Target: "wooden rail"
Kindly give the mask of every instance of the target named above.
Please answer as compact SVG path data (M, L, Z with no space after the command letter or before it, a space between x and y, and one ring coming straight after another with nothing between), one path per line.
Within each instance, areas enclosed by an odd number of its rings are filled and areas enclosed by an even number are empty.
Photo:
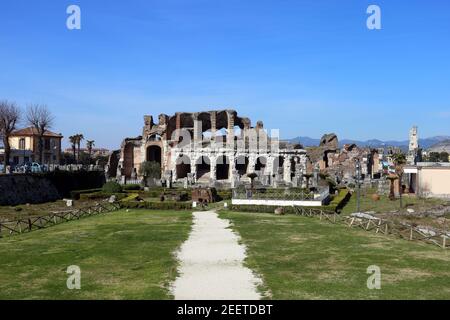
M343 216L335 212L319 209L300 207L295 207L296 214L308 217L317 217L321 220L325 220L337 224L343 224L353 228L360 228L366 231L370 231L387 235L393 235L402 239L413 241L418 241L438 246L444 249L450 248L450 231L438 230L426 230L406 224L397 222L390 221L374 217L374 218L359 217L353 216Z
M78 220L82 218L115 211L119 210L121 207L119 203L113 203L101 204L99 203L94 206L63 212L55 213L46 216L32 217L24 219L20 219L15 221L0 222L0 237L9 236L26 233L74 220Z

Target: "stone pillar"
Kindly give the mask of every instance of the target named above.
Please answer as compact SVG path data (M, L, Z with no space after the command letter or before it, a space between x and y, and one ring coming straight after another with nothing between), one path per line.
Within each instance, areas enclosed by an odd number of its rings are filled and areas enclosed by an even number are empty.
M228 179L230 183L233 179L233 175L236 170L236 158L229 156L231 157L227 157L227 158L229 162Z
M215 142L216 140L217 126L217 113L214 111L210 113L211 125L211 141Z
M216 175L217 167L217 158L214 157L210 157L210 179L215 182L217 179L217 173Z
M193 117L194 123L194 130L193 135L194 149L202 147L200 145L202 142L202 125L201 121L198 120L198 113L194 113Z
M229 148L233 149L234 147L234 126L235 120L234 113L230 112L227 111L228 120L227 131L227 148Z
M181 115L182 114L178 113L176 115L176 136L175 134L176 143L180 142L179 141L180 136L181 122Z
M283 163L284 169L284 181L286 182L290 182L292 181L291 172L291 157L285 157L284 160L284 165Z

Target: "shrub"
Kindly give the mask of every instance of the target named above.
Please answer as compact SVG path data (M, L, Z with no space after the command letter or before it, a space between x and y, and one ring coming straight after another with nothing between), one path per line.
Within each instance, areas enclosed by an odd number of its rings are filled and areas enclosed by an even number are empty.
M92 189L82 190L78 190L70 192L70 195L71 199L76 200L80 199L80 195L84 194L88 194L98 192L99 192L103 189L99 189L100 188L96 189Z
M139 194L135 193L133 194L129 194L128 196L121 200L121 202L134 201L135 201L139 198Z
M153 179L160 179L161 177L161 166L158 162L150 161L146 161L141 164L139 171L140 175L144 177L144 179L150 178Z
M136 201L122 201L121 204L123 208L133 209L137 209L160 210L192 210L192 204L189 202L162 202L144 201L140 202Z
M128 185L125 185L122 187L123 191L136 191L141 189L141 186L138 184L132 184Z
M112 181L110 181L103 185L102 190L102 192L107 193L121 193L122 191L122 186L116 182Z
M84 201L88 200L105 199L106 199L114 195L116 196L117 200L119 200L123 199L127 197L127 194L121 193L109 193L101 191L99 192L92 193L86 194L81 194L80 196L80 200L84 200Z

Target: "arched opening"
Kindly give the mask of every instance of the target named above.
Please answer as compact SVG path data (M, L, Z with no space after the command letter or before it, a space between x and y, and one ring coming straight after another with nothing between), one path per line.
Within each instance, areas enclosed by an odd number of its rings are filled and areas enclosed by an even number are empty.
M183 155L177 159L176 170L177 175L177 179L182 179L187 177L190 172L191 174L191 162L189 157L185 155Z
M248 157L244 156L239 156L236 160L235 167L237 171L240 176L243 176L247 174L249 161Z
M132 143L127 143L124 149L124 154L123 171L125 176L127 177L131 177L133 171L134 163L134 147Z
M147 147L147 155L146 160L150 162L158 162L161 166L162 162L162 152L161 147L154 145Z
M217 177L216 175L217 180L227 180L229 177L229 170L230 166L228 157L224 156L221 156L217 158L216 173Z
M266 171L267 161L268 160L264 157L258 157L255 164L255 171L259 171L263 173Z
M284 157L280 156L276 157L273 164L273 174L283 174L284 172Z
M201 156L197 161L196 164L197 180L209 180L210 176L211 168L211 163L209 158L205 156Z
M161 141L162 139L162 137L158 134L153 134L148 137L148 141Z

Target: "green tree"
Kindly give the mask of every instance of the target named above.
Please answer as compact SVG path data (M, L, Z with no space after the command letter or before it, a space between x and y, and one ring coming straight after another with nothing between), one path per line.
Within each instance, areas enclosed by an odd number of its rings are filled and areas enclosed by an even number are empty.
M255 179L258 175L256 173L252 172L252 173L247 174L247 177L251 179L251 189L253 192L254 188L254 181Z
M161 179L161 165L157 162L151 161L147 161L142 163L139 170L139 174L144 178L144 185L146 186L148 185L148 181L153 181L153 182L158 179Z
M428 162L440 162L440 154L437 152L431 152L428 157Z
M440 162L449 162L449 153L447 152L442 152L439 154L439 158Z

